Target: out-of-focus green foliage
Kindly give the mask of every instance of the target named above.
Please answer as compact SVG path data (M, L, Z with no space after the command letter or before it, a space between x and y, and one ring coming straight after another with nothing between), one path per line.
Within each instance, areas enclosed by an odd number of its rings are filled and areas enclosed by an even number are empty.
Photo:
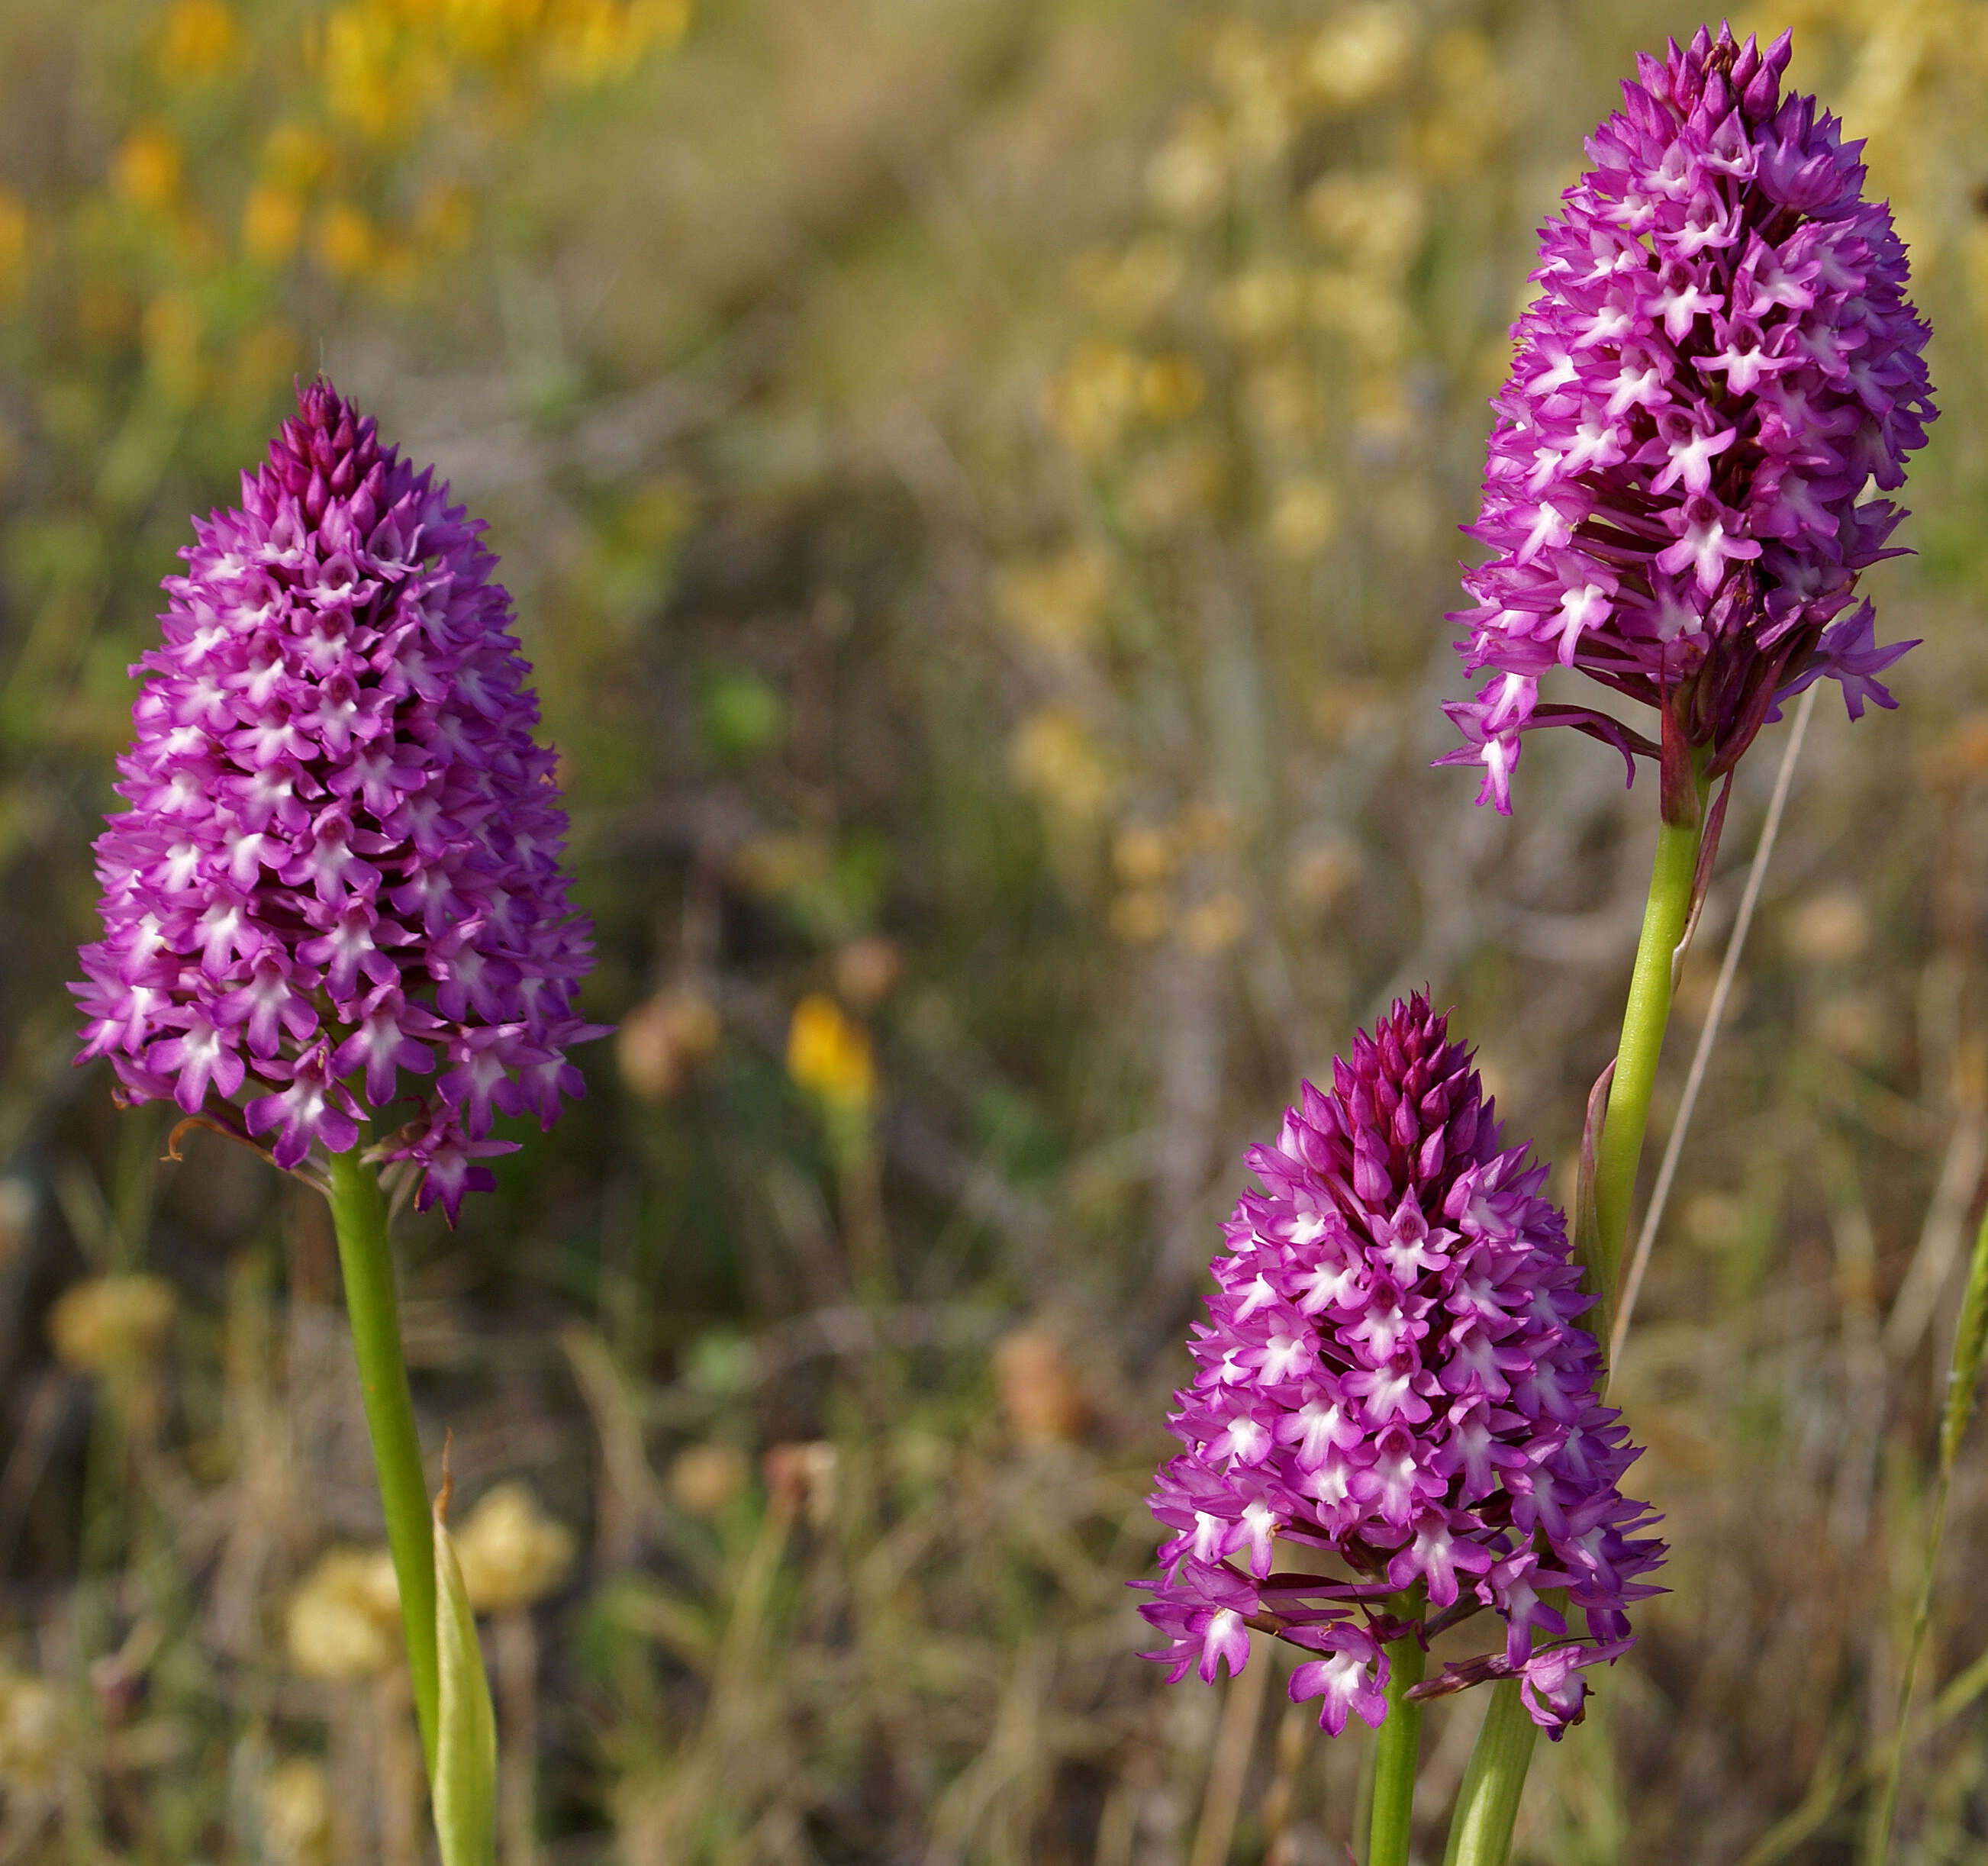
M177 1166L155 1110L117 1114L96 1072L73 1072L63 985L93 899L87 853L187 514L231 499L293 375L320 364L491 524L575 811L574 859L601 935L589 1100L501 1163L458 1233L411 1222L401 1236L417 1398L437 1453L445 1425L465 1501L527 1528L468 1578L487 1621L505 1861L1239 1861L1339 1858L1357 1790L1357 1740L1327 1743L1274 1694L1166 1686L1122 1584L1147 1567L1143 1491L1242 1148L1391 989L1426 985L1456 1005L1516 1132L1565 1161L1634 948L1655 799L1586 743L1529 747L1509 823L1428 762L1459 683L1442 616L1473 507L1486 412L1532 244L1635 49L1696 23L1655 7L1571 0L13 0L0 11L0 1861L389 1862L419 1857L418 1756L321 1212L247 1154L192 1135ZM1651 1449L1637 1475L1667 1513L1673 1594L1587 1725L1542 1758L1521 1830L1524 1858L1562 1863L1729 1858L1882 1741L1917 1570L1937 1394L1988 1119L1988 3L1797 0L1794 76L1870 139L1910 242L1945 415L1915 472L1909 536L1922 553L1871 579L1888 635L1920 635L1895 715L1817 718L1756 935L1616 1394ZM1963 1719L1915 1763L1904 1828L1932 1861L1978 1857L1988 1793L1979 1729ZM1988 1614L1964 1584L1988 1523L1979 1448L1963 1453L1930 1670L1939 1681L1988 1644ZM1692 1033L1777 755L1771 733L1742 774L1679 1035ZM1469 1698L1432 1707L1426 1838L1461 1776Z

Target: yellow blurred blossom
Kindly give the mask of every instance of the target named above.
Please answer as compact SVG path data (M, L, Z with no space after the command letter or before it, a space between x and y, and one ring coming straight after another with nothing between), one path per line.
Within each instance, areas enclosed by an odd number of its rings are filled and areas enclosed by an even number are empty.
M50 1785L57 1762L69 1750L73 1739L65 1732L62 1700L56 1690L38 1677L0 1672L0 1784L15 1794L31 1794Z
M1165 532L1181 526L1198 513L1212 512L1222 499L1229 459L1219 440L1202 435L1159 451L1141 461L1128 480L1124 497L1125 516L1134 529L1150 533Z
M1316 34L1307 52L1304 70L1310 82L1327 102L1343 107L1369 103L1392 89L1405 74L1415 48L1417 24L1415 8L1403 0L1368 0L1347 8Z
M28 279L29 219L25 201L12 191L0 187L0 305L12 304L21 296Z
M1010 766L1018 779L1052 810L1080 823L1092 821L1102 813L1117 788L1114 775L1082 718L1070 708L1053 706L1039 711L1022 724L1010 745Z
M1227 153L1222 125L1212 111L1199 108L1186 114L1173 137L1150 159L1145 174L1146 191L1155 208L1167 218L1189 227L1202 225L1217 212L1226 198L1228 181Z
M374 1675L394 1662L400 1653L398 1591L388 1551L337 1547L328 1550L292 1592L286 1617L286 1644L292 1668L303 1676L331 1681Z
M223 75L237 63L242 49L240 30L232 12L223 0L177 0L167 12L159 35L157 59L161 75L170 82L199 81Z
M1965 255L1965 266L1972 306L1978 325L1985 331L1988 331L1988 226L1978 226L1969 231Z
M305 204L299 193L282 183L265 180L252 185L244 205L242 229L242 247L248 257L262 265L276 266L287 262L296 251L301 231Z
M1203 801L1191 803L1181 814L1175 833L1177 841L1185 849L1222 850L1234 847L1238 839L1239 827L1235 812L1226 806Z
M1412 258L1420 243L1425 221L1422 191L1411 176L1399 171L1374 174L1332 171L1313 184L1303 198L1306 224L1320 239L1343 251L1354 266L1375 272L1396 273Z
M429 251L446 252L458 250L467 243L475 224L475 202L469 190L458 182L436 182L424 190L414 213L411 228L417 240Z
M1224 891L1198 904L1182 915L1179 930L1182 943L1191 952L1200 956L1213 956L1232 945L1247 931L1250 916L1246 902L1234 891Z
M1285 482L1276 489L1267 524L1270 541L1277 555L1287 560L1301 562L1315 558L1332 539L1338 525L1338 500L1330 484L1314 475L1300 475Z
M1138 411L1141 373L1140 358L1122 346L1100 341L1087 343L1080 349L1048 392L1046 413L1052 424L1077 453L1096 459L1111 451Z
M1283 336L1296 321L1301 301L1298 275L1287 265L1272 262L1253 267L1226 283L1215 293L1215 306L1218 322L1228 334L1245 343L1262 343Z
M1066 650L1087 639L1095 629L1111 591L1111 566L1102 553L1087 546L1074 545L1047 558L1008 566L996 574L994 593L997 613L1019 635L1042 647Z
M1175 838L1165 830L1149 824L1131 824L1121 829L1114 840L1112 853L1114 869L1121 881L1133 887L1148 886L1165 878L1177 864L1179 853Z
M1151 945L1164 938L1172 922L1172 911L1165 894L1155 888L1134 888L1121 894L1113 901L1109 917L1110 928L1115 937L1130 945Z
M571 1567L576 1543L570 1528L543 1514L529 1486L515 1481L498 1485L481 1500L455 1537L457 1555L472 1608L478 1614L504 1612L529 1605L560 1585Z
M548 39L548 65L551 76L568 84L584 87L626 74L647 52L673 46L687 29L691 12L690 0L566 0L566 4L554 7Z
M1186 275L1186 256L1179 240L1172 235L1154 232L1137 238L1121 254L1097 248L1080 257L1073 269L1076 284L1101 316L1112 322L1135 327L1148 320L1178 292Z
M1243 404L1252 420L1273 445L1288 448L1304 447L1317 440L1323 433L1323 414L1314 372L1306 365L1294 360L1278 362L1252 373L1244 384Z
M333 160L334 147L321 130L292 120L277 123L269 133L263 147L262 167L268 177L299 192L306 191L322 177Z
M336 278L346 278L363 272L374 257L375 242L372 222L361 208L346 201L330 205L320 217L316 232L316 252L326 270Z
M790 1025L786 1055L787 1073L796 1086L833 1107L863 1107L874 1100L877 1083L873 1050L868 1033L826 994L812 992L796 1005Z
M141 1273L103 1276L73 1285L57 1300L49 1312L46 1328L56 1357L71 1369L96 1374L125 1371L143 1364L159 1349L171 1326L177 1306L173 1287L163 1279Z
M1197 362L1185 354L1172 353L1149 360L1141 370L1139 380L1139 399L1142 413L1152 421L1164 423L1182 419L1199 407L1205 395L1205 378Z
M756 837L742 845L732 857L731 869L736 879L753 894L773 898L820 884L833 874L833 854L827 843L820 838L805 835L772 833Z
M309 1758L292 1757L272 1769L262 1793L261 1837L273 1866L329 1866L332 1825L330 1793L323 1766Z
M154 211L171 205L178 195L182 177L182 154L179 141L170 130L161 125L140 125L129 134L113 157L110 177L117 192L135 206Z

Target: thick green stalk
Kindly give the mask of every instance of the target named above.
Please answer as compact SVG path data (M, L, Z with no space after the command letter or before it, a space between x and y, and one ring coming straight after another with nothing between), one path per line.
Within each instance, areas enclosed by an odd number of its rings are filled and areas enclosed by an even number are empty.
M1674 956L1686 928L1705 818L1706 784L1698 783L1695 820L1689 826L1661 823L1654 867L1597 1158L1595 1198L1598 1232L1594 1269L1603 1302L1598 1317L1602 1340L1614 1303L1621 1257L1658 1065L1671 1006Z
M1444 1866L1503 1866L1509 1856L1513 1829L1538 1729L1521 1702L1518 1681L1506 1678L1493 1687L1489 1702L1458 1797L1444 1859Z
M437 1753L439 1686L434 1555L431 1514L401 1343L388 1228L388 1209L374 1168L360 1161L356 1150L330 1160L330 1204L337 1239L348 1313L400 1597L409 1668L425 1757L432 1778Z
M1419 1759L1422 1705L1408 1699L1405 1693L1424 1676L1425 1654L1418 1637L1411 1632L1389 1643L1385 1648L1389 1663L1386 1716L1377 1735L1367 1866L1408 1866L1415 1788Z

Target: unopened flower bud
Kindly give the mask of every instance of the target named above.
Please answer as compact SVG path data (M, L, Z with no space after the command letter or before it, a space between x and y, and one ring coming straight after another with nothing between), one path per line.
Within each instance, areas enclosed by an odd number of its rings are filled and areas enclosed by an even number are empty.
M1015 1438L1026 1446L1074 1441L1080 1437L1089 1416L1089 1405L1060 1341L1046 1330L1023 1327L1007 1335L996 1346L994 1362L997 1391L1002 1413Z
M617 1059L623 1080L631 1092L644 1101L661 1103L680 1090L691 1069L715 1050L721 1032L718 1012L705 999L689 991L671 990L656 993L628 1013L622 1021L617 1036Z
M837 1453L833 1445L825 1442L779 1442L768 1448L762 1457L762 1470L773 1507L788 1516L804 1513L810 1525L820 1529L832 1521L836 1499Z
M715 1441L686 1447L670 1462L668 1479L670 1494L680 1507L693 1516L708 1519L717 1516L739 1496L744 1489L749 1471L744 1455L735 1447Z

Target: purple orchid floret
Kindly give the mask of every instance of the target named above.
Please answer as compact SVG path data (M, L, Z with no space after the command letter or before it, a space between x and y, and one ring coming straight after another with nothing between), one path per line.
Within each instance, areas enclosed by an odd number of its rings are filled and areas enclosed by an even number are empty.
M261 468L243 477L242 506L196 522L186 575L167 579L164 644L141 658L134 745L118 764L126 803L95 845L105 938L83 949L83 1060L107 1055L130 1100L165 1100L242 1138L259 1136L285 1169L357 1145L367 1114L401 1104L372 1154L418 1178L417 1205L440 1202L453 1223L465 1193L495 1185L481 1159L516 1145L489 1138L495 1115L535 1113L547 1126L583 1083L564 1049L598 1032L573 1009L592 945L561 867L566 829L551 751L533 741L538 715L492 555L431 469L417 472L325 381L305 387Z
M1438 762L1483 766L1479 800L1508 813L1511 774L1527 729L1572 725L1634 756L1662 759L1668 799L1695 749L1712 778L1726 773L1781 701L1822 677L1840 681L1851 718L1895 701L1876 677L1916 643L1876 645L1869 603L1852 607L1859 573L1883 557L1902 510L1871 491L1896 489L1935 413L1922 351L1929 333L1905 298L1907 259L1885 205L1864 200L1860 149L1811 96L1779 95L1790 35L1762 50L1725 28L1639 61L1625 103L1587 144L1595 167L1564 194L1565 211L1542 230L1537 294L1515 326L1516 361L1494 410L1480 517L1468 530L1494 553L1462 580L1476 606L1456 614L1467 668L1496 674L1471 700L1445 706L1467 742ZM1590 706L1540 702L1540 678L1557 665L1661 710L1655 739Z
M1412 1632L1424 1640L1487 1607L1505 1623L1499 1646L1415 1688L1418 1698L1513 1676L1533 1721L1556 1736L1582 1714L1584 1668L1628 1649L1629 1603L1658 1590L1638 1580L1662 1560L1647 1506L1623 1496L1618 1481L1637 1453L1598 1394L1600 1350L1577 1319L1591 1305L1570 1257L1563 1215L1539 1195L1547 1169L1501 1144L1501 1131L1466 1049L1421 996L1401 1002L1335 1067L1330 1094L1307 1083L1276 1143L1248 1155L1266 1190L1242 1197L1212 1267L1219 1287L1190 1346L1197 1368L1170 1421L1185 1449L1160 1470L1151 1507L1169 1533L1143 1614L1168 1640L1151 1657L1209 1681L1246 1664L1253 1628L1307 1651L1289 1685L1293 1701L1321 1698L1321 1726L1337 1735L1354 1713L1377 1727L1385 1713L1386 1643ZM1559 1589L1585 1630L1546 1597Z

